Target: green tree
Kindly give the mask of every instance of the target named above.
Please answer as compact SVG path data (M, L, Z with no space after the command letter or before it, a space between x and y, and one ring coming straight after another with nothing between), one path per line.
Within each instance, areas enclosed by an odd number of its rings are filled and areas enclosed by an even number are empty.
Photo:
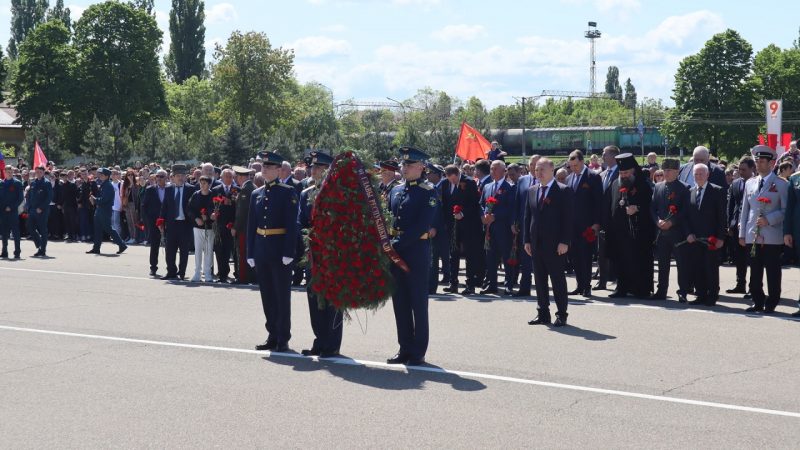
M36 141L38 141L48 159L58 163L62 163L74 155L63 145L63 130L61 125L55 117L47 113L43 113L36 122L29 125L29 129L27 130L23 147L26 151L24 155L18 155L27 160L31 153L26 150L33 148Z
M265 139L262 131L255 120L252 120L242 131L242 139L245 145L251 152L253 154L261 150L264 144Z
M19 51L18 68L11 82L11 99L17 110L19 122L26 126L38 121L41 115L49 113L59 120L63 120L73 104L75 91L74 67L75 55L74 49L70 45L70 32L61 20L54 20L36 27L22 44Z
M769 99L783 99L783 111L796 111L800 109L800 66L800 49L794 48L783 50L774 45L770 45L756 54L753 63L751 85L758 99L764 100Z
M243 136L243 130L240 124L235 120L231 120L225 133L222 135L220 140L221 152L224 158L224 161L232 164L243 165L252 155L252 150L245 142Z
M38 25L44 21L49 4L48 0L11 0L11 36L8 47L9 56L16 59L18 55L18 49L29 33Z
M610 66L608 69L606 81L605 86L605 93L609 95L614 99L622 103L624 99L623 98L623 90L620 84L619 79L619 68L615 66Z
M220 109L224 117L232 117L245 124L254 118L265 132L273 132L286 118L289 93L293 82L292 73L294 56L292 51L273 47L265 34L252 32L244 34L237 31L230 36L225 46L217 45L214 53L213 80L215 87L222 97Z
M749 113L758 113L750 80L752 65L752 46L735 31L727 30L713 36L697 54L686 57L680 64L676 74L673 95L675 106L668 114L662 130L674 144L689 147L700 144L708 145L710 149L730 157L734 157L750 147L758 131L757 126L740 122Z
M107 150L98 156L109 164L121 164L128 161L131 155L132 142L128 130L115 115L108 123L107 128L110 140L110 145Z
M88 113L95 113L102 119L109 120L115 116L123 123L133 124L135 131L139 131L151 120L165 115L167 111L158 57L162 34L157 25L155 19L143 10L115 1L91 5L76 24L74 41L78 56L78 91L81 96L80 103L73 113L80 116L80 123L88 123Z
M10 71L9 72L9 67L10 63L8 59L2 50L2 47L0 47L0 87L7 85L8 76ZM0 102L5 101L3 90L4 89L0 89Z
M106 154L107 150L111 145L111 140L107 128L102 121L98 119L97 115L94 115L93 119L84 135L83 144L81 148L85 157L92 161L103 162L98 160L101 156Z
M205 21L204 0L172 0L169 25L171 40L169 52L165 59L165 66L169 78L176 83L181 83L193 76L201 78L205 71Z
M625 90L623 103L627 108L632 109L636 107L637 103L637 94L634 86L632 83L630 78L627 78L625 86Z
M129 3L132 7L143 10L149 15L154 15L154 0L131 0Z
M146 161L155 161L159 155L161 146L164 140L164 135L161 124L156 121L151 121L144 128L134 146L136 155L142 158Z
M477 129L483 131L485 131L489 129L488 113L481 100L473 96L468 99L466 106L457 108L455 113L456 121L450 126L454 128L460 125L461 122L466 122Z
M337 124L333 106L333 100L331 92L321 84L313 82L297 87L290 100L290 106L293 111L293 116L285 127L296 130L296 135L299 140L299 144L306 147L315 147L321 136L335 134L337 130Z
M60 20L65 26L70 31L72 26L71 13L70 9L65 7L63 0L57 0L56 5L50 9L47 13L46 17L46 21L49 22L53 20Z
M191 77L182 84L167 83L166 88L166 96L170 114L170 120L180 126L187 138L191 151L195 153L200 150L200 146L205 134L220 129L221 133L225 123L217 109L218 95L214 90L210 80L201 80L196 77Z
M193 156L188 148L188 139L178 124L168 123L164 130L164 137L163 144L160 149L157 159L163 163L172 164L179 161L184 161L189 159Z

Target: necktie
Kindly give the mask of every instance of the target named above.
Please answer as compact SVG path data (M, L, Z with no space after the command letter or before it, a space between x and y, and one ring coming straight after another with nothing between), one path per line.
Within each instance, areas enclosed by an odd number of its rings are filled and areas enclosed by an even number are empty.
M547 186L543 186L541 190L541 193L538 204L538 207L541 208L544 202L545 196L546 198Z
M761 177L759 183L758 189L758 193L760 193L763 188L764 184L764 179L765 178Z
M699 187L697 193L697 205L698 211L701 207L702 198L703 188L701 187Z
M182 186L176 188L177 192L176 193L176 203L178 207L177 212L177 217L175 218L179 218L183 217L182 202Z
M573 191L577 191L577 187L580 180L580 178L582 174L576 174L575 176L574 174L573 187L572 185Z

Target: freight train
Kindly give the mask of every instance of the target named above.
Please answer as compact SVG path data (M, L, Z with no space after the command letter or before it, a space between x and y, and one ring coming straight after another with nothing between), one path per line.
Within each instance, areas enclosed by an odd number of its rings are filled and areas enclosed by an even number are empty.
M662 154L667 150L677 153L678 149L668 149L668 143L661 134L658 127L645 127L642 137L636 128L596 126L592 127L556 128L541 128L525 129L525 153L522 152L522 129L491 129L489 134L491 140L496 140L509 155L537 154L544 155L565 155L576 148L588 153L600 153L605 146L616 145L624 152L630 152L637 154L642 153L642 140L644 140L644 151Z

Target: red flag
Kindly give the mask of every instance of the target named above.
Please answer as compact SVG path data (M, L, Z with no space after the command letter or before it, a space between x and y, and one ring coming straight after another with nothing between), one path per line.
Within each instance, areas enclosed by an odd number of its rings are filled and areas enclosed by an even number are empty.
M759 134L758 137L759 145L765 145L765 136L763 134Z
M35 141L35 149L33 165L34 169L40 166L46 166L48 161L43 152L38 142L39 141Z
M792 140L792 134L790 133L783 133L782 136L782 144L785 149L788 150L790 146L790 144Z
M491 146L490 142L474 128L463 122L461 128L456 150L456 155L465 161L476 161L480 159L486 159Z
M767 137L767 146L768 146L774 150L777 150L778 136L777 134L768 134Z

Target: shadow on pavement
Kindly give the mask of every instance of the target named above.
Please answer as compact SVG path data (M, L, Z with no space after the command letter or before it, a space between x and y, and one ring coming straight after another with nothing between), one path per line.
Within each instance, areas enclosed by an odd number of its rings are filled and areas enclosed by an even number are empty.
M470 392L483 390L488 387L479 381L463 377L457 374L450 373L437 366L428 364L416 367L408 367L403 370L367 366L347 357L316 360L291 354L275 354L263 358L264 360L281 365L292 366L295 371L308 372L323 370L338 378L352 383L384 390L403 390L422 389L427 382L432 382L450 385L454 390Z
M601 341L617 339L616 336L605 334L590 330L580 328L569 323L567 326L558 328L552 327L549 328L550 331L569 336L580 337L586 340L593 341Z

